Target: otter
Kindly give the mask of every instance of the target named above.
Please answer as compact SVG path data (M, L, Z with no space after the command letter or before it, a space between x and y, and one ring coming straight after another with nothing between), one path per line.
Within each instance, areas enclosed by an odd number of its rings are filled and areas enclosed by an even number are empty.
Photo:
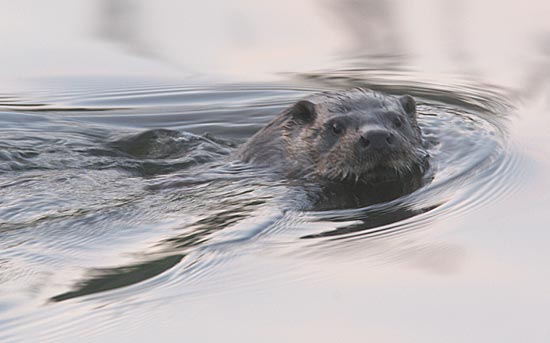
M299 210L324 210L355 208L391 200L409 193L422 185L422 176L427 164L428 155L417 120L416 104L413 98L407 95L399 97L359 88L345 91L320 93L297 102L283 111L239 148L229 158L273 169L286 177L300 180L293 184L303 197L289 203L288 198L283 198L284 204ZM265 203L273 197L264 189L260 198L250 197L250 192L234 192L234 184L245 187L247 179L221 177L198 180L192 177L186 180L186 176L197 173L198 169L193 169L181 179L163 181L150 189L190 186L200 182L210 188L191 187L185 197L198 219L189 224L189 228L155 244L151 254L145 253L142 260L125 266L95 270L90 278L82 280L74 289L54 296L50 300L57 302L73 298L128 286L154 277L184 262L189 267L200 261L181 262L195 258L192 252L202 251L220 243L206 244L215 236L214 232L227 229L255 216L254 212L265 206L272 207ZM164 158L182 154L179 148L187 146L180 139L180 132L165 130L154 130L114 142L109 145L127 155L145 159ZM433 209L395 206L395 209L354 214L353 222L316 234L305 235L300 238L330 237L369 230L408 218ZM285 214L287 206L283 212L255 225L254 231L270 226ZM184 142L214 143L208 138L190 135ZM229 235L239 241L246 238ZM338 222L338 215L330 219ZM209 201L212 196L216 202ZM343 219L349 221L349 215Z
M428 154L423 141L421 130L417 122L416 101L409 95L395 96L362 88L356 88L350 90L320 93L299 101L283 111L239 148L236 154L237 158L245 162L272 168L290 178L298 177L323 182L342 184L378 184L389 180L404 181L405 179L422 174L426 167Z

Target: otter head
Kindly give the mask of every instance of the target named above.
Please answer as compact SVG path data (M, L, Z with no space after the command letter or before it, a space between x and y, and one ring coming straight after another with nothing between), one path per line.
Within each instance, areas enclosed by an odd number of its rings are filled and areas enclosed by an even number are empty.
M304 165L309 167L304 173L335 181L367 182L401 177L416 170L421 170L427 153L424 149L421 133L416 121L416 105L414 99L408 95L396 97L361 89L340 93L325 93L311 99L300 101L288 110L284 131L290 159L294 160L297 166Z

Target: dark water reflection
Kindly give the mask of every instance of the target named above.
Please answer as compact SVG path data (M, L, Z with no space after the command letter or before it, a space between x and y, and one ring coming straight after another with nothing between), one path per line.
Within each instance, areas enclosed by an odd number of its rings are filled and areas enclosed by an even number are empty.
M0 104L0 341L50 340L55 341L90 340L174 340L184 333L189 340L281 340L417 341L513 340L546 341L545 323L549 281L546 246L549 237L544 227L550 185L543 176L548 170L548 72L547 34L546 3L534 1L530 9L508 4L499 7L503 17L514 13L519 24L510 29L488 4L419 2L415 4L371 1L280 3L259 6L248 2L184 4L169 0L155 4L138 1L109 0L75 4L62 0L64 17L39 31L19 29L9 15L20 12L38 28L51 9L42 5L4 4L9 34L20 37L20 45L9 43L0 75L4 81ZM396 95L409 94L417 99L419 120L430 153L429 170L412 184L385 184L366 190L336 186L326 190L299 180L288 180L230 158L238 146L292 102L314 92L362 86ZM26 59L40 51L44 65L39 69ZM459 324L472 327L471 333L454 336ZM45 36L54 37L48 47L36 45Z

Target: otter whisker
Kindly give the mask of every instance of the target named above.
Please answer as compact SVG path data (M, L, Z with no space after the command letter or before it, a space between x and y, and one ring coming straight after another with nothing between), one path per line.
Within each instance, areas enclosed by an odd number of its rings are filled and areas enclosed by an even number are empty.
M344 91L328 91L300 101L283 111L239 149L237 156L245 162L260 163L283 173L288 177L303 177L312 180L352 183L356 184L374 182L391 179L405 179L425 169L427 155L416 119L416 107L413 99L409 96L397 97L360 88ZM401 124L395 127L396 119Z

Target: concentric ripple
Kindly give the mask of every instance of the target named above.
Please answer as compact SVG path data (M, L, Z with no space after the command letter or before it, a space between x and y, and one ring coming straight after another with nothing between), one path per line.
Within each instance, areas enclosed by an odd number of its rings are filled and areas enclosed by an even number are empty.
M409 233L432 229L431 223L477 210L512 193L518 184L522 156L507 138L506 119L514 111L503 90L478 84L420 82L416 76L404 73L376 74L353 70L339 73L300 75L299 87L255 85L200 86L135 84L106 88L102 85L43 91L35 98L7 95L0 97L0 238L0 293L9 294L0 305L0 336L11 337L30 327L42 327L53 338L63 330L63 324L52 330L52 323L64 321L63 307L82 308L83 315L72 320L76 323L125 307L137 309L147 303L230 290L211 280L230 280L242 290L254 268L237 262L246 256L307 254L321 257L344 251L347 244L367 245L370 240L403 238ZM359 208L331 210L311 210L311 199L298 180L288 180L231 159L231 152L282 109L299 98L321 90L364 86L394 94L411 94L418 100L419 124L429 145L430 167L424 187L396 199ZM111 305L98 310L96 305Z
M339 74L331 74L328 78L321 75L311 74L302 76L332 87L344 84L371 88L395 94L409 93L419 99L419 122L425 138L431 144L429 149L432 180L423 187L410 194L386 203L377 204L363 208L308 213L301 228L306 232L301 239L316 239L307 245L321 245L326 250L326 244L341 244L342 240L357 240L378 237L386 237L429 228L431 222L444 220L451 216L465 215L469 211L476 210L513 192L520 185L521 155L508 139L506 124L508 118L513 112L513 105L506 100L506 93L496 88L473 84L443 85L430 82L413 81L414 76L406 73L382 74L352 70ZM331 228L319 230L315 222L320 222L330 227L330 222L340 223Z

